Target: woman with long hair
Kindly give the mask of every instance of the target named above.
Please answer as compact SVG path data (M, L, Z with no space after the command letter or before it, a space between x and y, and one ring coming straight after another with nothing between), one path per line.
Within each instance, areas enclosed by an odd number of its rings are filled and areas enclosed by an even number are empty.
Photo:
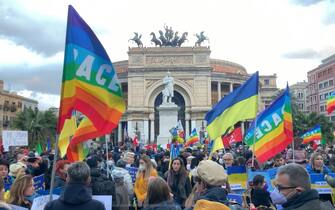
M311 174L312 173L323 173L327 174L331 172L331 171L328 167L324 165L324 161L322 155L320 153L316 152L312 154L310 159L310 163L306 166L306 170Z
M177 157L177 158L173 159L171 163L170 169L166 172L164 177L166 180L172 192L174 201L180 205L180 206L184 207L186 199L187 199L190 194L192 190L192 188L190 180L188 176L188 172L186 171L185 167L181 158Z
M139 166L134 186L134 191L137 198L138 203L138 207L142 207L143 203L147 196L147 192L149 177L157 177L157 171L153 168L152 163L149 157L145 155L144 155L140 157L139 162Z
M147 197L145 203L145 210L181 210L181 208L172 201L170 190L166 182L160 177L156 177L154 178L150 178L150 180L148 186L148 190Z
M14 182L10 190L10 193L8 203L30 209L32 205L32 199L30 199L35 193L34 187L33 184L33 177L30 175L22 175L24 176L17 177Z

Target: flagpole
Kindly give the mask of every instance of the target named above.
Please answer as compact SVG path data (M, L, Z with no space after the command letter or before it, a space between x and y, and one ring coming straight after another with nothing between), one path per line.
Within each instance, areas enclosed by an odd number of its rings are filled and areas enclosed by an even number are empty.
M253 135L253 139L252 154L252 166L254 169L255 155L255 147L256 135L257 121L257 117L256 115L255 122Z
M107 173L107 177L109 177L109 172L108 159L109 161L108 154L108 141L110 136L109 135L108 133L107 135L105 135L106 150L106 164L107 168L106 166L107 170L106 169Z
M295 149L294 144L294 140L293 138L292 145L292 155L293 163L295 163Z
M50 192L49 197L49 201L52 201L53 197L54 181L55 178L56 164L58 157L58 144L59 136L60 135L56 134L55 147L55 153L54 157L51 177Z

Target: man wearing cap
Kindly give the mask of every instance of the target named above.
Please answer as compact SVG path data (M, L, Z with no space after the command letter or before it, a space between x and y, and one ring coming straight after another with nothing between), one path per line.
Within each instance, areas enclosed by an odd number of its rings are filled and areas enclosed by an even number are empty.
M195 174L196 176L197 190L200 194L199 199L195 202L194 210L205 210L218 209L227 210L231 209L226 205L228 205L227 192L222 186L226 185L228 176L225 172L223 167L217 163L211 160L204 160L200 162Z

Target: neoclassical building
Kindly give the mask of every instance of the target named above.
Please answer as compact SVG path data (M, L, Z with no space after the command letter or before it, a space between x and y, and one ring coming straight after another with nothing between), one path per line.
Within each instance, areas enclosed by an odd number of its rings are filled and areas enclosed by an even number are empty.
M205 114L223 97L241 85L249 76L245 68L239 64L223 60L210 58L210 47L145 47L137 48L129 48L128 55L128 60L113 63L118 75L127 104L127 110L119 124L118 128L113 132L112 137L115 140L122 141L125 135L132 137L137 133L142 143L152 143L156 141L159 134L159 116L157 108L162 102L163 79L169 71L174 79L174 96L173 101L179 106L178 119L181 121L185 131L188 135L194 127L199 131L204 129L206 125L204 118Z

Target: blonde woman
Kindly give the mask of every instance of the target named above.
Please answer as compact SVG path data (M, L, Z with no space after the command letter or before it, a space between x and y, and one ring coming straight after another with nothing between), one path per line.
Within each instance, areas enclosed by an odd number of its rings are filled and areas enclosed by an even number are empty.
M138 207L142 207L143 203L147 196L147 192L149 177L157 177L157 171L153 168L152 163L149 157L145 155L144 155L140 157L139 163L140 163L136 177L135 183L134 186L134 191L136 195L138 203Z
M16 178L10 190L10 193L8 203L26 208L30 209L32 205L32 201L31 201L27 198L34 195L35 192L33 184L33 177L30 175L24 175Z

